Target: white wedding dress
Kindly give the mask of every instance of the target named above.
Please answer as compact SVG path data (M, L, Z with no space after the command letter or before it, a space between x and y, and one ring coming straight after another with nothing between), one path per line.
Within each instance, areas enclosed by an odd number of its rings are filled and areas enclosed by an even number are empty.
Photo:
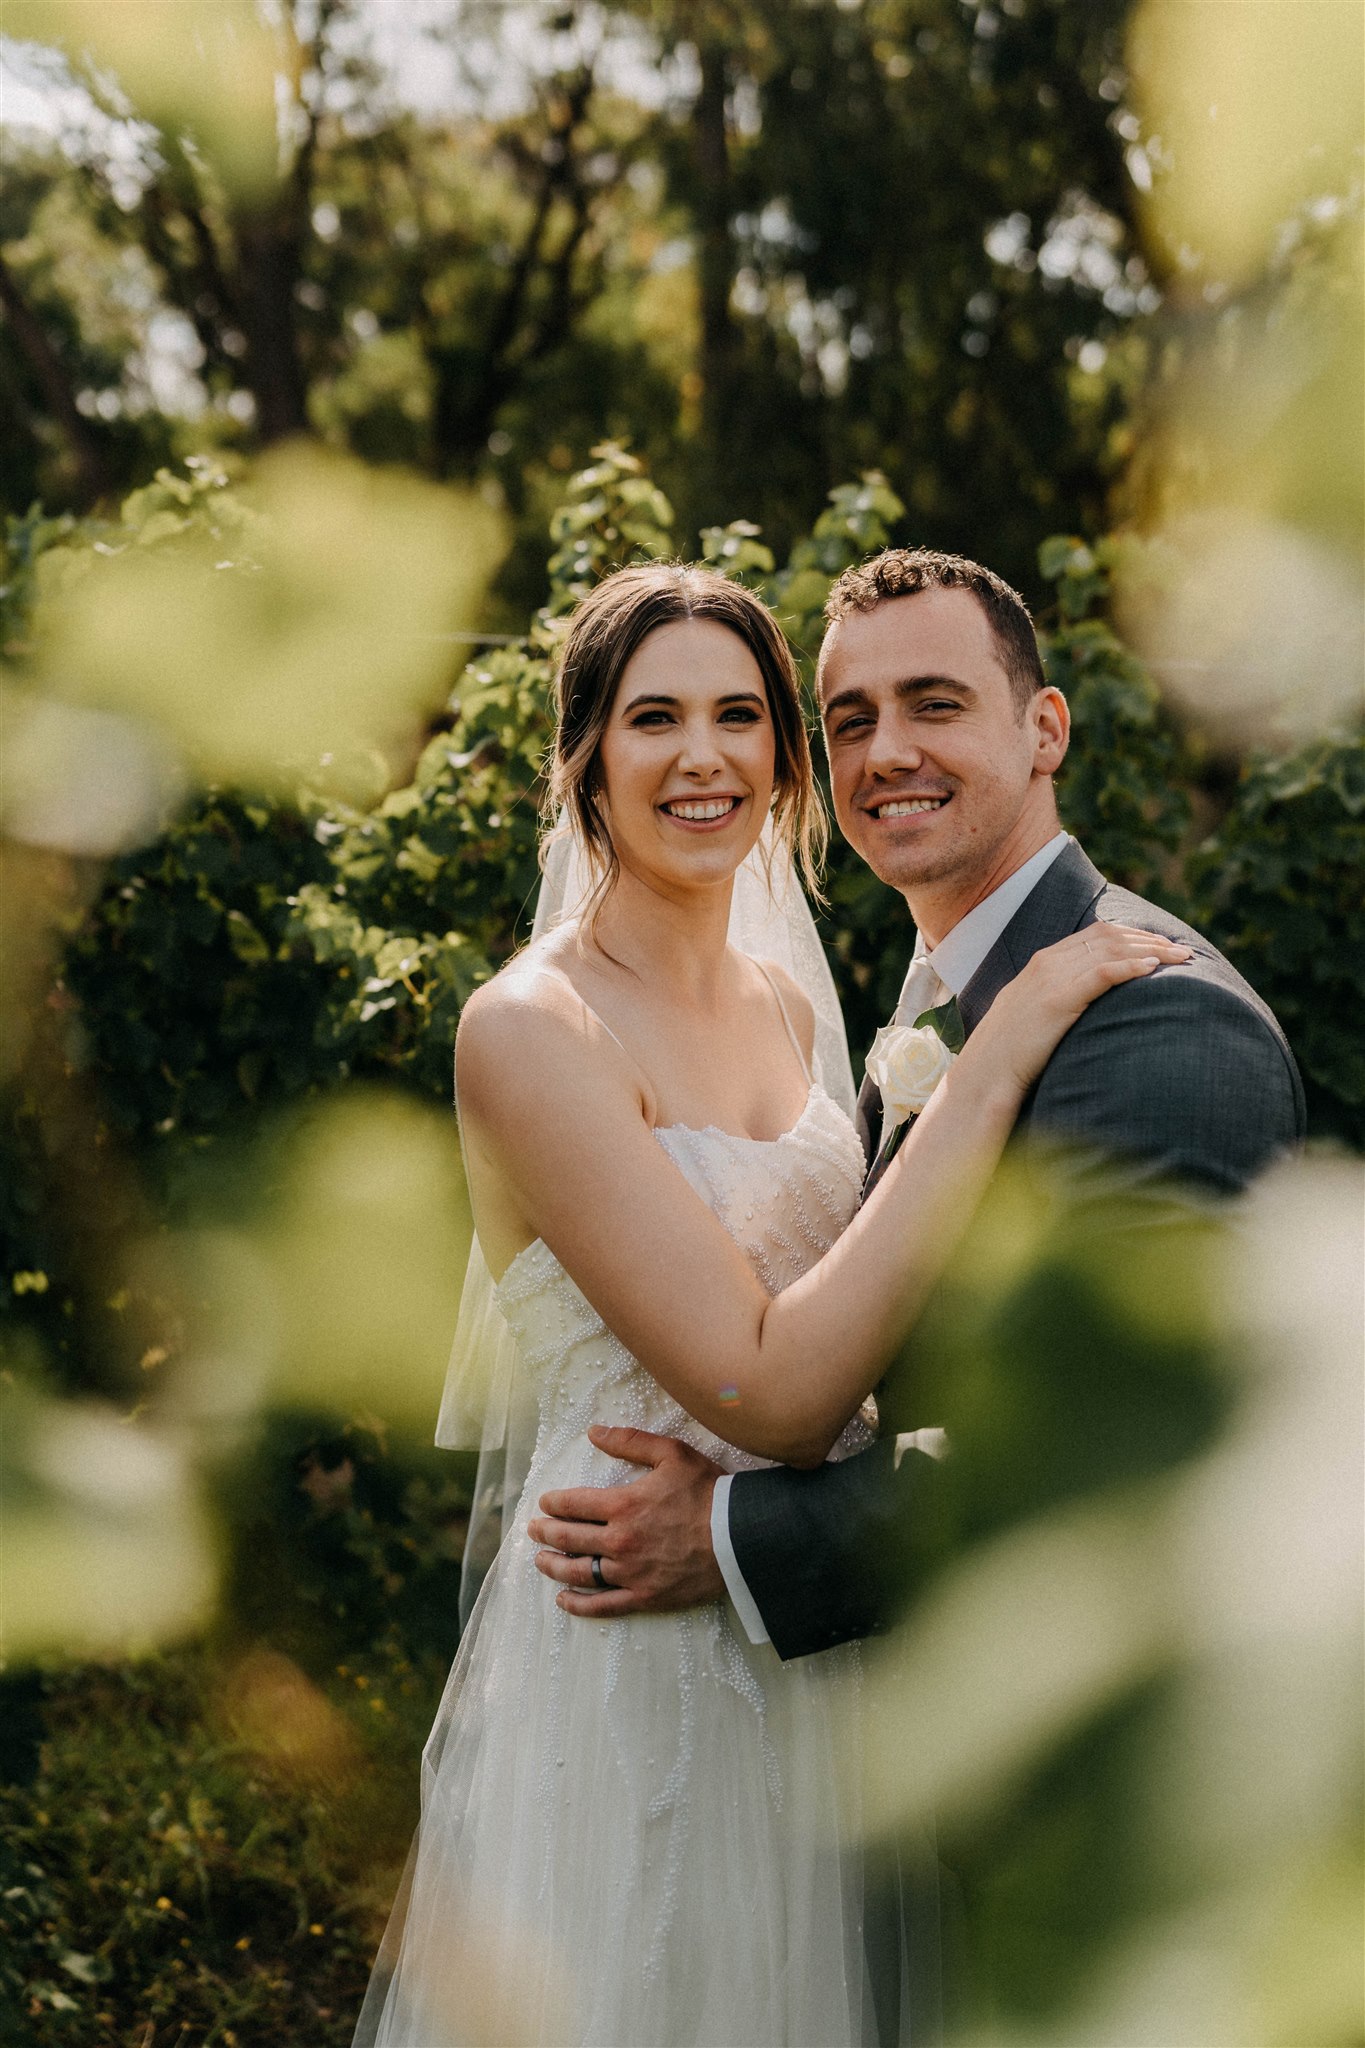
M863 1996L855 1645L783 1665L769 1646L751 1647L726 1603L672 1615L593 1622L566 1616L534 1562L526 1522L545 1489L631 1480L640 1470L608 1459L586 1440L590 1423L628 1424L684 1439L731 1471L762 1463L721 1442L686 1414L615 1339L545 1243L537 1240L514 1259L495 1290L538 1410L530 1472L462 1641L424 1759L421 1821L409 1868L356 2034L357 2048L438 2048L504 2042L528 2048L856 2048L870 2024ZM677 1125L657 1130L658 1141L743 1249L771 1293L789 1285L834 1243L857 1207L865 1161L848 1115L814 1082L796 1126L771 1143ZM864 1447L869 1432L855 1420L834 1455Z

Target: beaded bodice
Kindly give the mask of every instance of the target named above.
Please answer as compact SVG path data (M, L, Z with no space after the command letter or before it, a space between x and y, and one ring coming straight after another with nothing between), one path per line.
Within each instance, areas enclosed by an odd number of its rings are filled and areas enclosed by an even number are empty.
M755 1140L722 1131L677 1125L657 1128L656 1136L687 1181L735 1239L770 1295L797 1280L836 1241L857 1208L865 1167L863 1151L850 1119L816 1083L795 1125L775 1141ZM539 1407L535 1465L543 1465L594 1422L625 1424L685 1439L730 1471L765 1462L723 1442L685 1413L610 1332L548 1246L537 1239L513 1260L496 1286L499 1305L518 1342L518 1367ZM834 1455L862 1448L870 1438L866 1421L854 1418Z

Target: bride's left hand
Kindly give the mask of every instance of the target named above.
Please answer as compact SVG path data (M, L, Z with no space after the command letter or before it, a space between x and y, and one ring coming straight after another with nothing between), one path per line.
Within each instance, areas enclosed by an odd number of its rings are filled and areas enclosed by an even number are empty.
M677 1611L725 1597L724 1582L711 1545L710 1524L713 1489L721 1469L682 1441L637 1429L594 1426L588 1433L593 1444L608 1456L645 1467L639 1479L616 1486L587 1486L548 1492L539 1499L539 1514L528 1523L528 1534L541 1547L534 1558L538 1570L562 1587L556 1603L570 1614L603 1620L633 1613ZM595 1556L609 1590L596 1588L591 1568Z

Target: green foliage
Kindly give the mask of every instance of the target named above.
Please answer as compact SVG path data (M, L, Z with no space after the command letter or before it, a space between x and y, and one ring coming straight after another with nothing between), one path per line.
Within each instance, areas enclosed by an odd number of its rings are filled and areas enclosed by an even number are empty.
M266 2041L344 2044L351 2034L373 1951L374 1922L359 1882L376 1855L395 1854L394 1820L410 1813L411 1757L395 1759L361 1722L369 1750L366 1794L342 1797L317 1774L295 1777L271 1768L224 1725L223 1664L201 1652L110 1670L88 1669L53 1682L42 1768L32 1788L0 1791L0 2023L13 2048L59 2043L96 2048L114 2040L189 2038L228 2047Z
M547 566L552 592L550 616L566 614L608 570L633 557L658 558L672 553L673 510L668 500L645 474L641 462L622 447L608 442L594 449L592 465L573 477L566 500L551 520L550 534L555 547Z
M318 1016L328 991L317 957L293 941L291 895L327 874L326 856L304 817L293 808L216 791L198 799L174 828L151 846L113 862L101 898L67 949L66 983L80 1007L88 1069L97 1082L104 1113L114 1131L141 1139L215 1133L244 1109L278 1104L329 1078L328 1047L318 1044ZM355 974L353 963L332 969L339 979Z
M276 1413L260 1433L217 1469L213 1488L230 1538L223 1631L232 1638L261 1642L293 1658L312 1679L326 1684L339 1663L379 1681L399 1671L440 1686L456 1643L461 1561L476 1460L425 1444L394 1449L375 1422L354 1418L340 1427L315 1413Z
M786 566L763 586L763 593L789 636L802 653L813 660L823 636L823 609L831 584L844 569L888 544L894 527L904 514L905 506L880 472L870 470L855 484L839 485L829 492L826 508L819 514L809 536L795 541Z
M1365 737L1358 735L1320 739L1284 758L1260 757L1249 763L1218 832L1198 849L1187 871L1195 918L1271 1005L1287 1031L1303 1072L1313 1126L1365 1149L1365 1049L1359 1028L1365 1000Z
M0 442L25 496L87 505L149 475L174 447L254 447L310 430L373 461L498 479L518 530L508 601L527 610L539 589L543 520L561 480L605 433L635 436L688 526L719 524L737 504L762 521L780 562L826 489L847 476L881 467L913 512L915 537L979 552L1016 579L1029 575L1036 536L1055 524L1094 527L1123 445L1125 386L1139 376L1154 293L1133 231L1134 191L1125 163L1124 0L1072 11L1034 0L988 18L957 0L690 7L673 0L560 10L562 32L527 41L505 6L452 9L441 30L472 82L471 111L420 115L370 55L359 0L290 12L275 84L289 142L260 190L225 185L203 134L275 119L260 76L241 78L241 106L195 92L194 120L159 95L192 53L160 38L149 74L133 33L107 59L141 116L113 153L92 121L75 160L34 137L18 137L0 215L0 252L22 298L54 338L71 403L62 409L9 319L0 334L8 407ZM149 323L169 317L194 333L196 361L176 379L147 377ZM1076 348L1090 336L1112 345L1104 373L1077 373ZM113 110L109 78L85 72L97 100ZM669 93L631 92L657 65Z
M32 1784L0 1791L0 2035L9 2044L60 2042L92 2048L172 2025L210 2043L348 2043L385 1909L414 1818L419 1754L456 1643L459 1561L468 1511L470 1463L430 1449L396 1457L372 1428L278 1415L256 1440L219 1469L215 1484L229 1544L224 1615L212 1645L113 1670L87 1667L48 1677L41 1765Z
M1185 784L1189 770L1178 735L1145 668L1097 613L1106 599L1118 544L1103 539L1092 548L1076 538L1054 535L1039 548L1039 569L1056 590L1056 620L1040 639L1048 679L1066 695L1072 716L1072 746L1056 786L1064 824L1079 838L1098 867L1114 881L1161 902L1178 903L1179 891L1173 884L1173 859L1189 827L1190 803Z
M77 531L77 522L71 513L49 516L37 502L23 516L8 515L0 550L0 646L7 660L16 660L21 655L34 603L36 564L43 554L67 542Z
M15 660L29 651L29 633L41 629L44 605L56 605L106 559L130 549L167 549L202 538L213 542L217 567L247 569L257 565L257 549L268 545L268 529L262 519L230 486L234 469L217 457L189 456L179 468L160 467L148 483L125 496L115 518L47 518L36 504L23 517L8 517L3 547L3 585L0 589L0 628L7 657Z

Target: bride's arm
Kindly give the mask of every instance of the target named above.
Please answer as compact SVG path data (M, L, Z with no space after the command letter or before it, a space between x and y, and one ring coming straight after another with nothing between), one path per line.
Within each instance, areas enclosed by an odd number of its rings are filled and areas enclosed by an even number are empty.
M466 1008L458 1043L458 1095L470 1150L497 1173L531 1234L543 1237L611 1330L685 1409L724 1440L793 1465L819 1463L914 1321L999 1159L1027 1089L1083 1008L1109 988L1188 953L1151 935L1098 924L1038 954L995 1001L850 1228L817 1266L774 1299L767 1295L737 1244L668 1158L644 1118L639 1073L619 1050L563 1007L568 994L547 1002L515 977L479 993Z

